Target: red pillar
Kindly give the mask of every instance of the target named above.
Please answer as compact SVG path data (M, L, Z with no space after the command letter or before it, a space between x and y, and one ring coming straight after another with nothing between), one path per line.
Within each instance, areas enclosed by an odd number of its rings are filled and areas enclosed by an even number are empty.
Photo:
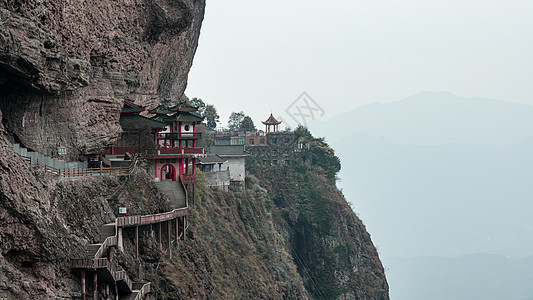
M185 233L186 227L186 217L188 216L184 216L183 219L182 237L183 240L185 240L185 236L186 232Z
M169 220L168 222L167 220L167 224L168 240L168 246L170 252L171 250L170 251L171 244L171 234L172 230L171 225L171 220Z
M96 300L98 299L98 283L97 285L98 276L96 272L94 273L93 282L93 299Z
M86 285L85 276L85 272L83 269L81 272L81 288L82 300L86 300Z
M159 248L162 249L161 236L161 223L158 223L158 238Z
M138 227L140 226L136 226L135 229L135 256L136 260L138 258L139 248L139 229Z
M115 247L110 247L109 250L108 257L108 261L111 262L113 254L114 248Z
M175 237L176 243L178 243L179 235L179 223L178 218L175 218Z

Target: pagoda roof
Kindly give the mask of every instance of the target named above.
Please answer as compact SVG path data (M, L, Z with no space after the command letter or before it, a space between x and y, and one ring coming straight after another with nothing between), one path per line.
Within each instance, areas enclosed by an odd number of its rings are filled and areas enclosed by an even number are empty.
M271 113L269 118L265 121L262 121L263 124L268 125L278 125L282 123L282 121L279 121L275 119L272 113Z
M193 113L189 112L179 112L175 114L176 118L176 121L181 122L202 122L203 120L203 118Z
M159 122L167 123L176 121L176 115L169 115L171 116L164 114L158 114L154 116L151 119L156 121Z
M156 107L150 110L149 111L150 114L169 114L173 113L168 107L162 104L161 104Z
M123 130L136 130L148 128L153 129L165 128L167 126L165 123L155 120L136 114L124 114L120 116L119 122Z
M122 113L139 113L146 110L147 109L143 106L138 105L133 102L133 101L124 99L126 100L122 101L124 102L123 108L121 112Z
M198 111L198 108L193 106L190 104L186 102L182 102L178 104L169 109L170 110L174 112L193 112Z

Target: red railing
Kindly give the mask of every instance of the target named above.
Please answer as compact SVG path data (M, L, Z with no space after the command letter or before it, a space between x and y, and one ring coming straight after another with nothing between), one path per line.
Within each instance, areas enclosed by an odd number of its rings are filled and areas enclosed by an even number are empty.
M193 133L162 133L157 135L157 139L177 140L188 139L199 139L203 136L201 132L195 132Z
M162 148L157 151L157 155L186 155L201 154L205 154L205 152L204 148Z

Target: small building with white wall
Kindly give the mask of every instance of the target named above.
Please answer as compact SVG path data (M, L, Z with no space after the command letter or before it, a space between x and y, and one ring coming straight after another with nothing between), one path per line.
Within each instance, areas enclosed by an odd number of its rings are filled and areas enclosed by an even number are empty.
M245 167L245 158L250 155L245 150L245 145L212 145L209 149L209 153L217 155L221 158L225 160L221 167L222 170L230 170L230 181L237 183L244 183L246 174Z

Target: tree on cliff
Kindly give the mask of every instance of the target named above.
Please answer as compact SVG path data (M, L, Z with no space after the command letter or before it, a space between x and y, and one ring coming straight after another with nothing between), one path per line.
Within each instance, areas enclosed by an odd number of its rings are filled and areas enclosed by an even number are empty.
M209 104L205 106L204 116L206 120L206 124L209 129L215 129L220 118L214 105Z
M295 137L298 141L302 143L306 143L310 145L310 149L313 155L313 164L322 168L325 170L330 178L335 178L335 175L340 171L341 167L340 159L336 156L334 151L325 140L325 138L314 138L306 126L299 125L294 131Z
M204 117L205 112L206 108L206 104L205 103L202 99L194 97L190 101L189 99L189 104L194 107L198 108L198 112L200 115L200 116Z
M245 116L244 112L242 111L238 112L232 112L229 118L228 124L228 128L231 130L235 131L239 129L240 127L240 125Z
M232 113L229 118L228 125L229 129L235 131L254 131L256 130L255 126L251 117L247 115L242 111L238 112L232 112Z
M245 116L242 120L239 125L239 129L243 131L255 131L256 129L253 121L250 116Z

